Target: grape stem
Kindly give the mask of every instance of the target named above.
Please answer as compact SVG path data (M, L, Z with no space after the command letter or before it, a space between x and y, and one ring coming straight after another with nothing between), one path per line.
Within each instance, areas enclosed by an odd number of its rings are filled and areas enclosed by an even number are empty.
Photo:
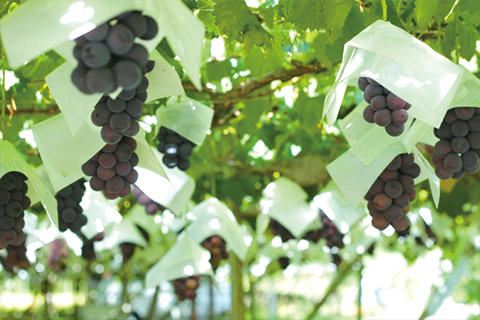
M155 315L156 308L157 304L158 296L160 292L160 287L158 286L156 286L154 294L152 298L147 317L146 316L145 320L150 320L154 319Z
M382 0L381 2L382 6L382 17L383 21L387 21L387 5L386 0Z

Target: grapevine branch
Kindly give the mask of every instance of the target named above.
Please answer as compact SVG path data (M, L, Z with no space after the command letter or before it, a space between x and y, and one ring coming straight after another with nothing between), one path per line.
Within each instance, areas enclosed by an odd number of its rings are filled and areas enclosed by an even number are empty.
M240 100L247 100L252 98L250 95L256 91L269 85L274 81L278 80L282 82L287 82L297 77L303 76L307 74L316 74L321 73L327 70L325 66L315 60L307 64L293 60L291 63L293 67L291 68L277 70L267 74L260 78L251 79L241 83L229 91L224 93L218 93L213 91L205 86L203 86L203 92L209 95L213 104L215 111L213 126L216 126L225 123L224 115L233 108L236 103ZM183 88L187 91L197 91L190 83L185 83ZM256 98L262 96L260 93Z

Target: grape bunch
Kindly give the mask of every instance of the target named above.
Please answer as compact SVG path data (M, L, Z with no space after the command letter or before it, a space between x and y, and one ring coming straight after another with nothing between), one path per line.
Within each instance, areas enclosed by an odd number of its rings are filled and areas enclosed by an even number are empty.
M92 261L97 259L96 252L95 253L94 243L100 241L102 241L105 237L105 233L101 232L94 236L93 238L89 239L81 232L77 235L79 235L81 239L83 244L82 245L81 257L87 261Z
M204 240L201 244L203 247L209 251L211 255L210 259L210 263L214 271L217 269L222 259L226 260L230 256L226 249L226 243L223 238L217 235L213 235Z
M64 239L56 239L49 243L48 246L49 250L47 258L47 266L51 269L56 272L63 271L66 269L69 251L67 243Z
M5 258L2 258L2 263L5 269L9 272L13 274L15 267L21 269L28 269L31 265L26 255L27 249L25 243L25 239L20 245L16 246L9 245L6 247L7 255Z
M385 131L391 136L398 136L402 134L405 128L405 124L408 119L408 115L407 110L410 109L411 105L374 80L364 77L360 77L358 81L358 86L364 93L364 99L369 105L364 109L363 116L365 120L370 123L375 123L380 126L385 128Z
M289 258L286 256L282 256L277 259L279 265L282 270L284 270L289 266L290 262L290 258Z
M135 152L137 144L134 139L128 137L124 137L116 144L108 144L104 147L91 159L82 166L82 170L84 174L91 177L89 182L92 189L96 191L103 191L105 195L108 199L115 199L118 197L124 197L130 193L131 189L130 185L135 183L138 178L138 173L134 168L140 160Z
M147 91L149 84L148 78L143 75L140 84L134 88L129 90L123 90L115 100L110 97L105 95L98 102L91 114L91 121L95 126L102 127L101 136L105 143L110 144L117 144L124 136L129 137L133 137L139 132L140 128L138 120L142 115L143 105L147 98ZM149 72L153 70L155 64L154 61L149 61L146 65L145 72Z
M269 223L269 227L271 228L273 234L276 235L280 236L282 242L286 242L291 239L295 239L295 238L291 232L289 231L277 221L275 219L271 219Z
M186 139L175 132L167 128L162 126L159 131L158 135L159 143L157 148L159 152L164 153L163 162L168 168L173 168L176 166L181 170L186 171L190 167L190 163L189 158L195 145L195 144Z
M25 241L25 233L22 231L25 224L24 219L24 211L30 207L31 202L28 196L26 196L28 187L25 181L28 178L20 172L13 171L5 174L0 180L0 249L7 247L7 245L19 246Z
M460 179L466 173L474 174L479 170L480 166L480 108L468 107L460 107L448 110L439 128L434 128L434 133L440 140L435 144L432 159L435 166L435 173L441 179L450 179L448 178Z
M179 301L183 301L187 299L194 301L196 297L196 291L200 284L200 276L188 276L190 277L181 278L173 280L173 284L175 293Z
M311 241L316 244L321 238L325 238L329 248L337 247L338 248L344 248L343 235L336 226L320 208L319 213L322 223L322 227L319 229L309 231L302 237L306 240Z
M73 233L78 233L83 226L87 223L87 217L83 214L83 210L80 204L86 189L85 184L85 180L82 178L71 184L58 192L55 197L57 201L59 228L61 232L71 229Z
M122 253L123 261L124 263L130 260L133 256L136 250L137 246L136 244L129 242L123 242L119 244L120 249ZM143 228L138 225L135 225L138 229L147 243L150 241L150 236L148 232Z
M147 214L151 215L155 215L158 211L162 211L166 208L150 199L145 193L142 192L140 188L134 186L132 193L136 199L138 203L146 207L146 210Z
M99 26L75 40L76 44L72 53L79 63L72 73L72 81L80 91L86 94L99 93L110 94L120 87L126 90L132 90L139 86L142 80L142 71L147 63L149 53L144 46L134 42L138 38L145 40L153 39L158 31L158 26L155 20L136 11L131 11L123 14Z
M416 192L414 188L414 179L420 175L420 167L414 161L413 155L404 153L395 157L392 161L376 180L364 198L368 201L368 209L373 218L372 225L379 230L384 230L390 224L398 231L405 230L408 226L408 219L406 215L410 209L409 202L413 201L416 197Z

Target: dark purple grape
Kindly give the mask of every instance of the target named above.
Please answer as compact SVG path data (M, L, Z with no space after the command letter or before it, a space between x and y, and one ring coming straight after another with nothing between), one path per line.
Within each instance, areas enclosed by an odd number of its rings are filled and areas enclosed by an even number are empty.
M112 153L102 153L99 158L99 162L102 167L107 168L112 168L116 165L117 161L117 160L116 156Z
M372 106L367 106L364 110L363 114L363 118L369 123L375 123L374 119L374 115L375 111L370 107Z
M467 120L467 124L468 122L470 132L479 132L480 130L480 115L474 114L471 118Z
M386 101L385 96L381 95L376 95L378 96L373 97L370 102L370 107L375 111L376 111L387 108L386 107Z
M407 168L402 168L402 173L405 174L409 175L413 178L417 178L420 174L420 168L417 163L413 163L412 165Z
M442 122L441 126L437 129L439 130L434 130L435 135L440 139L450 139L454 137L453 133L452 132L452 126L449 124L445 122Z
M129 27L134 33L136 37L141 37L147 30L147 22L146 22L144 17L138 12L134 12L123 19L122 18L122 23Z
M123 189L124 185L124 180L119 176L114 176L114 177L106 182L105 187L106 191L113 194L117 194Z
M130 162L118 162L115 166L115 170L116 174L123 177L128 175L131 171L132 170L132 166Z
M84 46L81 53L82 61L87 67L94 68L101 68L106 66L110 61L111 57L109 48L103 43L99 42L90 42Z
M106 38L106 42L112 53L116 55L124 55L133 47L135 35L128 27L124 25L119 23L111 28Z
M470 148L473 149L480 149L480 132L472 132L468 134L467 138L470 144Z
M86 77L88 70L85 66L84 66L80 64L73 70L71 77L72 82L82 93L87 94L91 94L95 92L89 88L86 83Z
M105 181L101 180L98 176L94 175L90 180L89 182L91 189L93 189L95 191L100 191L104 189L105 187Z
M413 191L414 189L414 180L412 176L404 174L401 174L398 179L402 185L403 190L405 193L409 193Z
M140 128L139 125L137 121L132 121L130 126L127 130L123 132L123 135L127 137L132 137L139 133Z
M375 96L382 95L383 93L382 87L381 87L377 85L369 84L366 88L364 94L364 98L366 102L371 103L371 101Z
M179 156L183 158L188 158L192 153L193 148L192 147L190 143L184 143L179 147L178 152Z
M391 136L395 137L400 135L404 132L405 128L404 124L396 125L398 124L391 123L385 127L386 132Z
M403 192L403 187L401 183L397 180L393 180L386 183L385 182L384 190L385 194L391 198L394 199L398 198Z
M392 198L391 198L387 195L385 193L381 193L377 195L376 195L373 200L374 207L378 210L385 210L391 206L392 202Z
M113 74L111 70L107 68L101 68L99 69L91 69L86 73L85 82L88 89L92 92L105 93L111 93L114 89L114 79Z
M456 137L451 140L451 148L453 151L453 152L462 154L466 152L470 149L470 144L467 138L463 137Z
M402 208L396 205L393 205L386 209L384 215L387 221L392 222L394 222L400 220L404 214Z
M105 168L101 166L100 165L97 169L96 176L99 178L103 181L107 181L111 179L115 176L115 169L113 168Z
M100 103L95 106L95 107L92 113L92 121L93 119L97 122L93 124L100 123L101 125L96 125L98 126L108 123L111 115L110 111L105 103Z
M446 158L444 157L452 152L451 143L447 140L440 140L435 144L434 149L434 155L441 159Z
M457 120L457 121L453 123L451 128L452 134L456 137L462 137L466 136L469 132L469 127L467 122L463 120Z
M154 38L157 35L158 31L158 25L156 21L152 18L148 16L144 16L147 26L147 30L146 31L140 38L146 40L150 40Z
M443 162L441 162L437 164L435 168L435 174L441 179L445 180L450 178L453 176L453 172L446 169L446 168Z
M149 85L149 81L147 77L143 76L142 79L141 83L139 85L136 89L136 92L139 93L143 93L147 91Z
M116 156L118 161L120 162L124 162L129 161L133 153L133 151L131 147L128 144L124 143L120 143L117 148L115 152L115 156Z
M375 112L374 116L374 120L376 124L383 127L387 126L392 122L392 118L391 111L387 109L383 109Z
M127 113L123 112L121 113L116 113L111 116L110 121L109 123L113 130L117 131L118 132L124 132L131 126L132 120L131 118Z
M113 69L114 76L116 81L117 85L125 89L133 89L139 85L142 79L142 74L139 66L135 63L131 61L127 60L123 60L117 63L116 63Z
M133 119L138 119L141 117L143 109L143 104L138 98L134 98L128 101L127 102L126 108L125 112L129 114Z
M177 167L181 170L185 171L190 167L190 163L189 159L185 158L180 158L178 161Z
M396 95L392 93L388 94L386 99L387 107L391 110L396 110L404 108L406 104L406 102L402 99Z
M451 153L445 157L443 162L446 169L452 172L456 172L461 170L463 166L463 162L461 157L458 155L454 153Z
M121 140L123 136L122 133L116 131L108 124L107 124L102 127L101 134L103 140L108 144L117 144Z
M451 110L448 110L444 118L444 122L445 122L451 125L452 124L459 119L454 110L453 109L449 109Z
M478 167L480 161L479 159L479 155L475 152L472 150L470 150L462 155L463 165L464 169L469 172L469 171L473 171L474 169Z
M404 109L397 109L392 112L392 119L393 123L399 125L404 124L407 122L408 118L408 114L406 110Z
M96 172L99 165L99 163L91 160L89 160L89 161L84 164L83 164L81 168L83 173L88 176L92 176L95 175Z
M114 100L110 98L108 98L106 102L106 104L109 110L110 111L114 113L120 113L124 111L126 107L126 102L123 100L119 98L118 98Z
M169 168L174 168L178 163L178 158L175 156L169 156L165 155L163 159L163 163Z
M98 26L89 32L84 35L85 39L89 41L95 42L99 42L105 40L107 36L110 29L110 28L109 24L105 23Z
M365 91L366 87L368 86L369 82L368 82L366 77L359 77L358 82L358 84L357 82L359 88L361 89L359 90Z
M388 166L387 169L390 170L396 170L401 168L402 163L402 159L400 155L397 155Z
M130 51L125 55L124 54L124 58L131 60L135 62L139 65L141 66L146 64L148 60L148 56L149 54L146 48L142 45L138 44L134 44Z
M462 120L467 120L471 118L474 114L475 112L474 108L468 107L461 107L453 109L458 118Z
M124 90L119 94L118 98L119 98L126 101L130 100L135 97L136 91L135 89L132 89L128 90Z

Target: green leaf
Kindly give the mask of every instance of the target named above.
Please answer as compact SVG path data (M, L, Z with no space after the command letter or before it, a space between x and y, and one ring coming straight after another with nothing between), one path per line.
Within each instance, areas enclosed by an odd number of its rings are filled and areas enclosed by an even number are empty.
M437 8L438 4L437 1L415 1L415 13L416 21L419 27L423 29L427 29L432 21L434 16L437 12Z
M244 59L244 66L251 71L252 76L259 76L282 67L286 60L286 57L284 51L277 47L275 47L267 53L262 52L261 48L253 47L249 55L246 55Z
M328 39L328 43L331 44L335 42L342 34L345 24L347 18L353 6L354 2L347 0L342 0L338 1L324 1L324 11L327 27L328 28L327 33L329 35Z
M216 19L216 23L221 34L225 35L231 39L244 43L246 52L249 53L251 49L254 45L271 49L273 37L262 27L256 16L252 14L243 0L229 0L231 1L216 0L213 13Z
M473 57L476 51L476 43L479 35L477 30L471 22L468 16L464 16L462 21L458 21L458 39L460 48L459 51L460 54L464 59L469 60Z
M316 30L325 29L327 24L326 24L324 12L323 7L323 1L298 0L294 1L290 1L292 8L293 8L290 14L288 15L287 22L291 22L293 24L298 28L304 30L310 29L311 30Z
M300 115L300 120L302 128L312 135L316 133L318 129L318 125L321 119L323 110L323 104L324 98L323 96L310 98L302 91L301 91L295 103L295 107Z
M215 82L219 81L223 78L226 77L230 77L232 74L232 67L229 61L227 60L223 60L225 61L213 61L207 64L206 66L206 70L207 80L210 82Z

